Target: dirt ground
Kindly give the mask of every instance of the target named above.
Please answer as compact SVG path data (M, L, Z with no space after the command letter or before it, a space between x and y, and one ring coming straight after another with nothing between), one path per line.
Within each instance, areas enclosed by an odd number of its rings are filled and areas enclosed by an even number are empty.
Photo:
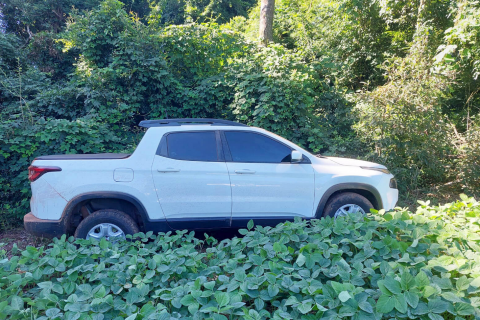
M21 227L8 230L0 231L0 250L6 250L8 258L10 258L14 252L12 252L15 243L19 251L23 250L28 246L33 246L38 247L46 244L49 242L46 239L33 236L26 232L22 226Z

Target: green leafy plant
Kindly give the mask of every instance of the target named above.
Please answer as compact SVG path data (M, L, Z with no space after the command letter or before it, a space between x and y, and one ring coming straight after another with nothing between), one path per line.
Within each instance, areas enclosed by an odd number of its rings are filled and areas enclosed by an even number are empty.
M480 203L463 195L462 200L433 208L423 201L415 213L399 208L390 212L374 212L366 217L354 216L307 221L299 219L272 227L254 227L251 221L246 229L239 230L243 237L218 241L206 235L205 240L195 238L193 232L182 231L155 235L151 232L138 234L131 240L113 244L106 241L58 239L46 247L30 247L6 260L4 251L0 251L0 319L169 319L173 318L194 319L381 319L404 318L427 319L478 319L480 315Z

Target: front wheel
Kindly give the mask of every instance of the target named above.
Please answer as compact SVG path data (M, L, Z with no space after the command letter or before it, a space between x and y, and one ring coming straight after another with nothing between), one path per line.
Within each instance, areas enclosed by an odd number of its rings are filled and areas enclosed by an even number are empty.
M350 192L345 192L334 196L328 201L325 207L323 217L329 216L335 218L353 213L354 214L359 214L364 215L369 212L373 207L372 203L366 198L356 193Z
M114 242L126 238L127 233L132 235L139 232L139 228L133 219L129 216L121 211L109 209L103 209L105 210L100 210L93 213L81 221L75 232L75 238L79 238L88 239L93 238L99 240L103 238L109 241Z

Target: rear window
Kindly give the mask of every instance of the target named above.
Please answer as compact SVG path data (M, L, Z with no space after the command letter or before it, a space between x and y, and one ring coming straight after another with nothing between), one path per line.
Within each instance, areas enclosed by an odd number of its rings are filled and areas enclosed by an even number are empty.
M218 161L217 154L216 141L215 132L205 131L207 132L186 132L170 133L167 137L167 147L168 157L173 159L195 161Z

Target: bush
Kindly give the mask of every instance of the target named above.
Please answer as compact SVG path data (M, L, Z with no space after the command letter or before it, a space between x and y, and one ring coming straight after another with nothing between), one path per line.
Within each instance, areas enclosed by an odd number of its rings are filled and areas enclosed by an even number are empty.
M36 318L41 319L210 319L391 319L395 318L426 319L478 319L480 315L480 202L462 195L462 201L436 207L422 203L415 214L402 208L388 213L376 212L366 217L327 218L319 220L287 222L274 227L255 227L251 221L248 229L239 230L244 237L217 241L210 237L200 241L186 231L155 235L151 232L139 235L139 239L112 244L106 241L58 239L45 248L30 247L9 259L0 256L0 319Z
M132 142L132 138L128 139L124 133L122 140L119 136L123 131L108 126L93 119L81 119L74 121L69 121L65 119L54 119L34 118L30 124L30 119L25 121L17 120L3 121L0 125L0 229L16 225L29 210L29 200L31 193L27 169L35 157L50 154L79 153L93 153L110 152L124 149L127 142Z
M480 187L480 169L479 165L480 161L480 122L478 121L464 134L465 138L460 148L461 152L459 158L458 168L459 176L463 184L464 188L474 194L478 194Z
M356 108L358 116L358 121L355 126L360 138L367 142L371 142L374 146L371 158L387 165L398 178L403 192L406 189L413 190L433 184L446 183L452 176L452 167L455 154L454 146L451 142L454 129L449 120L441 111L442 101L445 97L449 84L447 79L440 75L432 72L429 67L429 55L424 52L423 43L417 43L411 50L409 55L402 59L394 59L385 67L388 75L388 82L372 91L358 95Z
M342 139L352 133L351 126L348 116L344 114L340 115L335 113L342 109L347 113L352 109L346 105L345 99L332 87L328 86L328 81L319 77L313 66L306 63L305 58L301 55L278 45L271 45L270 47L251 49L251 55L234 59L229 65L226 72L225 83L231 88L234 94L232 101L226 108L235 120L272 131L314 152L327 151L335 148L335 139Z

